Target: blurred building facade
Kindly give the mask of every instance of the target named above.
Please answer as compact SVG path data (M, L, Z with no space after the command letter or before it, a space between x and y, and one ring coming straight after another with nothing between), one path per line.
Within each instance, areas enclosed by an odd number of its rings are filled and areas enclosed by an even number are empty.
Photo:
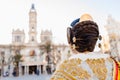
M117 21L112 18L113 17L109 15L107 21L107 25L106 23L105 27L108 33L109 39L110 49L110 53L112 57L118 60L119 58L120 60L120 30L119 32L120 28L120 22Z
M0 60L1 58L0 67L1 65L0 70L4 69L3 74L6 70L7 71L12 74L12 71L13 73L15 65L14 60L13 58L13 62L10 62L11 56L14 56L18 54L21 55L21 59L20 57L18 68L19 66L19 74L22 75L27 74L31 74L36 73L36 70L39 70L41 74L42 73L46 73L46 68L48 65L50 69L51 67L51 70L54 70L57 65L61 61L67 58L68 57L67 53L71 55L70 50L68 46L64 44L58 44L60 45L54 44L54 42L52 40L52 31L47 30L43 31L43 29L40 34L40 44L37 40L37 33L38 35L37 28L37 13L34 5L33 3L29 12L29 29L28 36L29 34L29 39L27 43L25 43L26 34L25 34L24 30L16 29L18 30L12 30L12 44L0 45L0 51L3 52L4 52L4 62L2 62L2 58L1 56ZM4 68L2 65L4 64ZM6 63L8 64L5 64Z

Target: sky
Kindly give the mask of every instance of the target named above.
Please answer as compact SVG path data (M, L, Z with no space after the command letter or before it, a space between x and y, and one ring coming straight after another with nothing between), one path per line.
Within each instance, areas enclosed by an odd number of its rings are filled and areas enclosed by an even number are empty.
M47 29L52 31L53 35L53 39L54 43L59 44L67 44L66 30L68 26L69 27L70 27L70 23L75 19L80 17L81 15L85 13L89 13L93 18L94 20L99 26L100 31L101 35L106 35L106 31L104 27L106 24L108 15L111 15L116 21L120 22L120 4L119 6L120 1L118 0L0 0L0 40L0 44L8 44L12 43L12 30L15 29L15 30L19 28L21 30L23 30L24 28L25 34L25 42L28 42L28 37L29 23L29 13L32 3L33 5L34 3L37 14L37 32L38 30L37 39L39 43L40 41L40 36L41 30L45 30Z

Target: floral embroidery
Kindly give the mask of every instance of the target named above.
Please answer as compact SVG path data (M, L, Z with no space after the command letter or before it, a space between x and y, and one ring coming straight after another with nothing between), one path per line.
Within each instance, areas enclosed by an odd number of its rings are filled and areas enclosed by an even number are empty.
M52 80L78 80L82 79L82 80L86 79L89 80L90 76L90 74L88 74L88 72L79 66L81 64L81 60L79 58L77 59L71 59L63 62L58 68L58 69L54 74L51 79Z
M94 74L98 77L99 80L105 80L107 75L107 69L105 64L105 60L102 58L100 59L87 59L86 61L92 70Z

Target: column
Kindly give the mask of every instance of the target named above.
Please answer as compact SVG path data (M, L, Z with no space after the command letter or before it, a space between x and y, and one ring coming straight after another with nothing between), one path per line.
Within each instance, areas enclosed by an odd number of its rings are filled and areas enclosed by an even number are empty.
M21 66L19 66L19 76L21 76Z
M37 65L37 68L40 72L40 65Z
M13 71L13 65L10 65L9 74L9 76L14 76L12 75Z
M35 65L37 66L37 71L39 69L38 66L39 65Z
M39 71L41 75L41 65L39 65Z
M29 66L26 66L26 74L29 74Z
M22 63L20 61L19 66L19 76L23 75L22 74Z
M24 69L25 67L24 72L26 76L26 65L25 64Z
M43 73L46 74L47 74L46 67L46 65L43 65Z

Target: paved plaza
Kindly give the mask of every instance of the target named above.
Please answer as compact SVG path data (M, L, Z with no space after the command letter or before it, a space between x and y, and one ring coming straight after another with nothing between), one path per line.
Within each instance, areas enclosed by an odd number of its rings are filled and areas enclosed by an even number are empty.
M16 77L4 77L0 78L0 80L49 80L51 76L52 75L48 75L46 74L44 75L38 75L40 76L34 75L27 75Z

